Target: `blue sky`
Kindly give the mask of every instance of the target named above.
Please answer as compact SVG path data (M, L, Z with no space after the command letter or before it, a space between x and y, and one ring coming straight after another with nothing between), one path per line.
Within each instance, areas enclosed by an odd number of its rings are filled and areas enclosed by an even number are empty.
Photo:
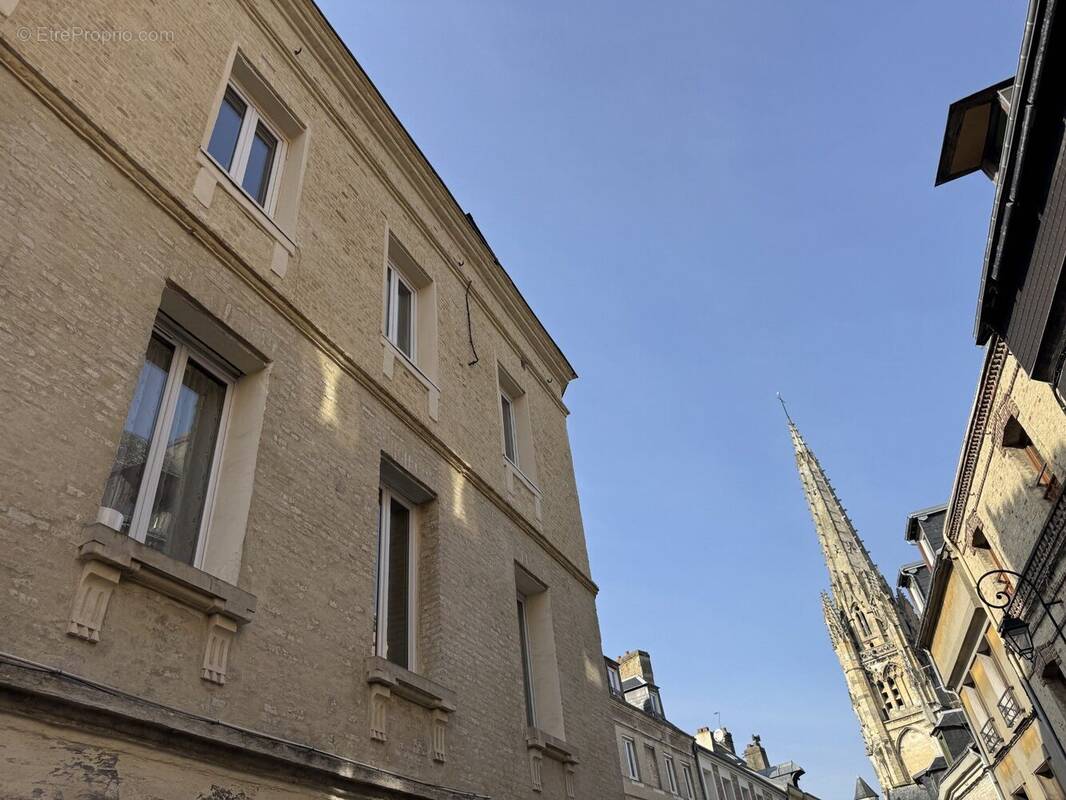
M506 268L582 376L568 389L569 422L605 648L611 656L636 647L650 650L669 717L688 731L721 718L742 746L758 731L773 761L796 760L808 770L802 785L826 800L850 798L857 773L874 783L839 667L826 637L818 595L828 579L797 477L776 391L782 392L890 583L899 565L917 556L901 537L907 512L946 500L982 355L970 335L993 186L979 174L935 190L932 186L948 103L1014 73L1025 11L1023 0L948 0L888 3L614 2L399 0L348 3L332 0L324 11L463 206L473 214Z

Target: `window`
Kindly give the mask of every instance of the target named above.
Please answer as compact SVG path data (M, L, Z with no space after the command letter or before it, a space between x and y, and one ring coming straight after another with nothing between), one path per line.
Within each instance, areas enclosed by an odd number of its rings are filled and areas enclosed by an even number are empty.
M648 693L650 706L650 711L658 717L664 717L664 714L660 696L657 689L651 688Z
M863 636L868 637L872 634L865 616L862 611L855 607L854 611L855 617L861 630Z
M623 698L623 692L619 669L618 665L611 661L605 660L607 674L609 693L613 696L619 698Z
M1016 417L1011 416L1004 427L1003 436L1003 446L1008 449L1017 451L1023 455L1025 461L1036 476L1035 485L1044 489L1044 498L1054 500L1058 498L1061 488L1059 480L1052 470L1050 463L1046 461L1036 447L1029 436Z
M415 627L414 623L416 574L415 541L415 508L384 485L379 491L378 591L376 601L376 651L378 655L406 669L415 670Z
M1051 693L1059 708L1060 712L1066 715L1066 675L1064 675L1061 665L1058 661L1050 661L1044 667L1041 673L1041 678Z
M689 764L682 764L682 773L684 785L684 797L690 800L694 800L695 796L695 790L693 778Z
M383 371L387 378L393 379L396 362L425 389L428 415L434 421L439 419L440 390L436 383L438 376L438 341L437 294L436 285L430 276L389 230L382 275L383 290L381 339L384 349Z
M284 139L269 125L243 92L232 82L227 86L207 147L207 152L253 200L270 215L274 210L285 145Z
M667 779L670 793L678 794L679 790L674 762L672 756L668 755L664 755L665 760Z
M565 731L563 723L562 699L551 611L550 594L547 587L523 568L515 564L515 584L517 613L518 655L521 662L522 686L527 724L565 742Z
M993 758L997 755L998 749L1002 743L1002 739L979 694L974 685L972 677L968 677L967 682L963 684L960 696L963 701L964 706L973 722L973 728L978 731L978 737L983 745L987 754Z
M517 605L520 645L523 674L524 695L527 723L530 727L536 727L535 694L531 656L531 649L528 630L527 603L526 597L521 593L517 594Z
M417 292L411 284L391 263L386 271L386 337L412 362L416 362L416 312Z
M649 744L645 744L645 752L649 768L649 774L651 785L661 790L663 787L662 778L659 769L657 754L655 747Z
M206 527L212 503L230 400L230 387L238 376L234 369L205 351L164 315L160 315L146 352L101 504L116 529L180 561L198 566L202 560Z
M504 453L507 459L515 466L519 466L518 457L514 403L506 390L501 389L501 408L503 425L504 447Z
M529 398L518 382L500 365L498 372L499 405L501 416L501 441L503 456L512 469L535 492L536 469L533 448L532 431L529 408Z
M628 777L632 780L636 781L640 781L640 774L636 751L635 742L632 738L623 737L623 743L625 758L625 765Z

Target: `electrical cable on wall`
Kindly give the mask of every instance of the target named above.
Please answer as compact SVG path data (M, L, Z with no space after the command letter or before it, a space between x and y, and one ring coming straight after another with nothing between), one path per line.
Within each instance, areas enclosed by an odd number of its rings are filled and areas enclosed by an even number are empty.
M468 366L475 366L479 361L479 357L477 353L473 338L472 323L472 317L470 307L470 294L472 286L472 280L468 279L466 290L465 299L467 319L468 337L471 351L474 357L472 361L468 362Z

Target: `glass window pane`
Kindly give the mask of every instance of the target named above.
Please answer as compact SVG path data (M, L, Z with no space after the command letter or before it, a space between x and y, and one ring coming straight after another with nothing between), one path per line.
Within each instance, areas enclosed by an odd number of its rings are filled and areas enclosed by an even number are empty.
M263 125L259 124L253 139L246 169L242 182L242 186L256 201L261 206L265 205L278 141Z
M209 485L226 390L226 385L207 373L190 359L186 367L166 445L159 481L144 543L181 561L193 563Z
M395 332L391 317L393 302L394 271L389 266L386 273L386 295L385 326L386 336L390 339L395 342Z
M217 117L208 146L208 152L227 170L231 169L237 142L247 106L231 89L227 89Z
M125 423L115 460L103 494L101 506L119 511L123 516L121 530L128 533L145 468L148 453L156 425L163 393L173 356L173 347L154 335L148 347Z
M520 645L520 653L522 661L524 687L526 708L527 724L532 727L536 725L535 701L528 635L526 608L523 598L519 597L517 603Z
M386 636L387 660L409 669L408 639L409 635L409 567L410 545L410 510L393 499L390 510L388 568L387 627Z
M516 456L514 420L512 404L506 396L501 394L501 405L503 422L505 453L506 457L513 463L517 464Z
M413 301L413 295L411 290L403 281L398 281L397 296L397 318L396 341L397 346L408 358L413 357L413 317L412 313Z

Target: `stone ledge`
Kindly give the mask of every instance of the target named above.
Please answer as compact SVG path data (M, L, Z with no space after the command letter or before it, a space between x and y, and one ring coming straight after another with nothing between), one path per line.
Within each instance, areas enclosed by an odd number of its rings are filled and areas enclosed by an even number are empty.
M415 704L431 710L439 710L449 713L456 711L456 700L453 692L429 679L410 671L379 656L369 656L366 661L369 684L387 687L390 692Z
M565 764L578 764L577 750L563 740L535 727L528 727L526 734L526 744L529 749L541 751L545 756Z
M218 614L240 625L248 624L254 617L257 602L255 596L190 565L180 562L141 543L124 534L114 531L99 523L87 526L92 537L79 547L78 560L86 563L98 562L118 570L122 577L149 588L208 614Z
M89 681L54 668L0 658L0 710L32 717L53 724L72 726L123 738L206 763L216 763L257 775L266 775L322 789L323 793L349 793L369 797L407 797L422 800L489 800L485 795L427 783L395 774L312 746L203 717Z

